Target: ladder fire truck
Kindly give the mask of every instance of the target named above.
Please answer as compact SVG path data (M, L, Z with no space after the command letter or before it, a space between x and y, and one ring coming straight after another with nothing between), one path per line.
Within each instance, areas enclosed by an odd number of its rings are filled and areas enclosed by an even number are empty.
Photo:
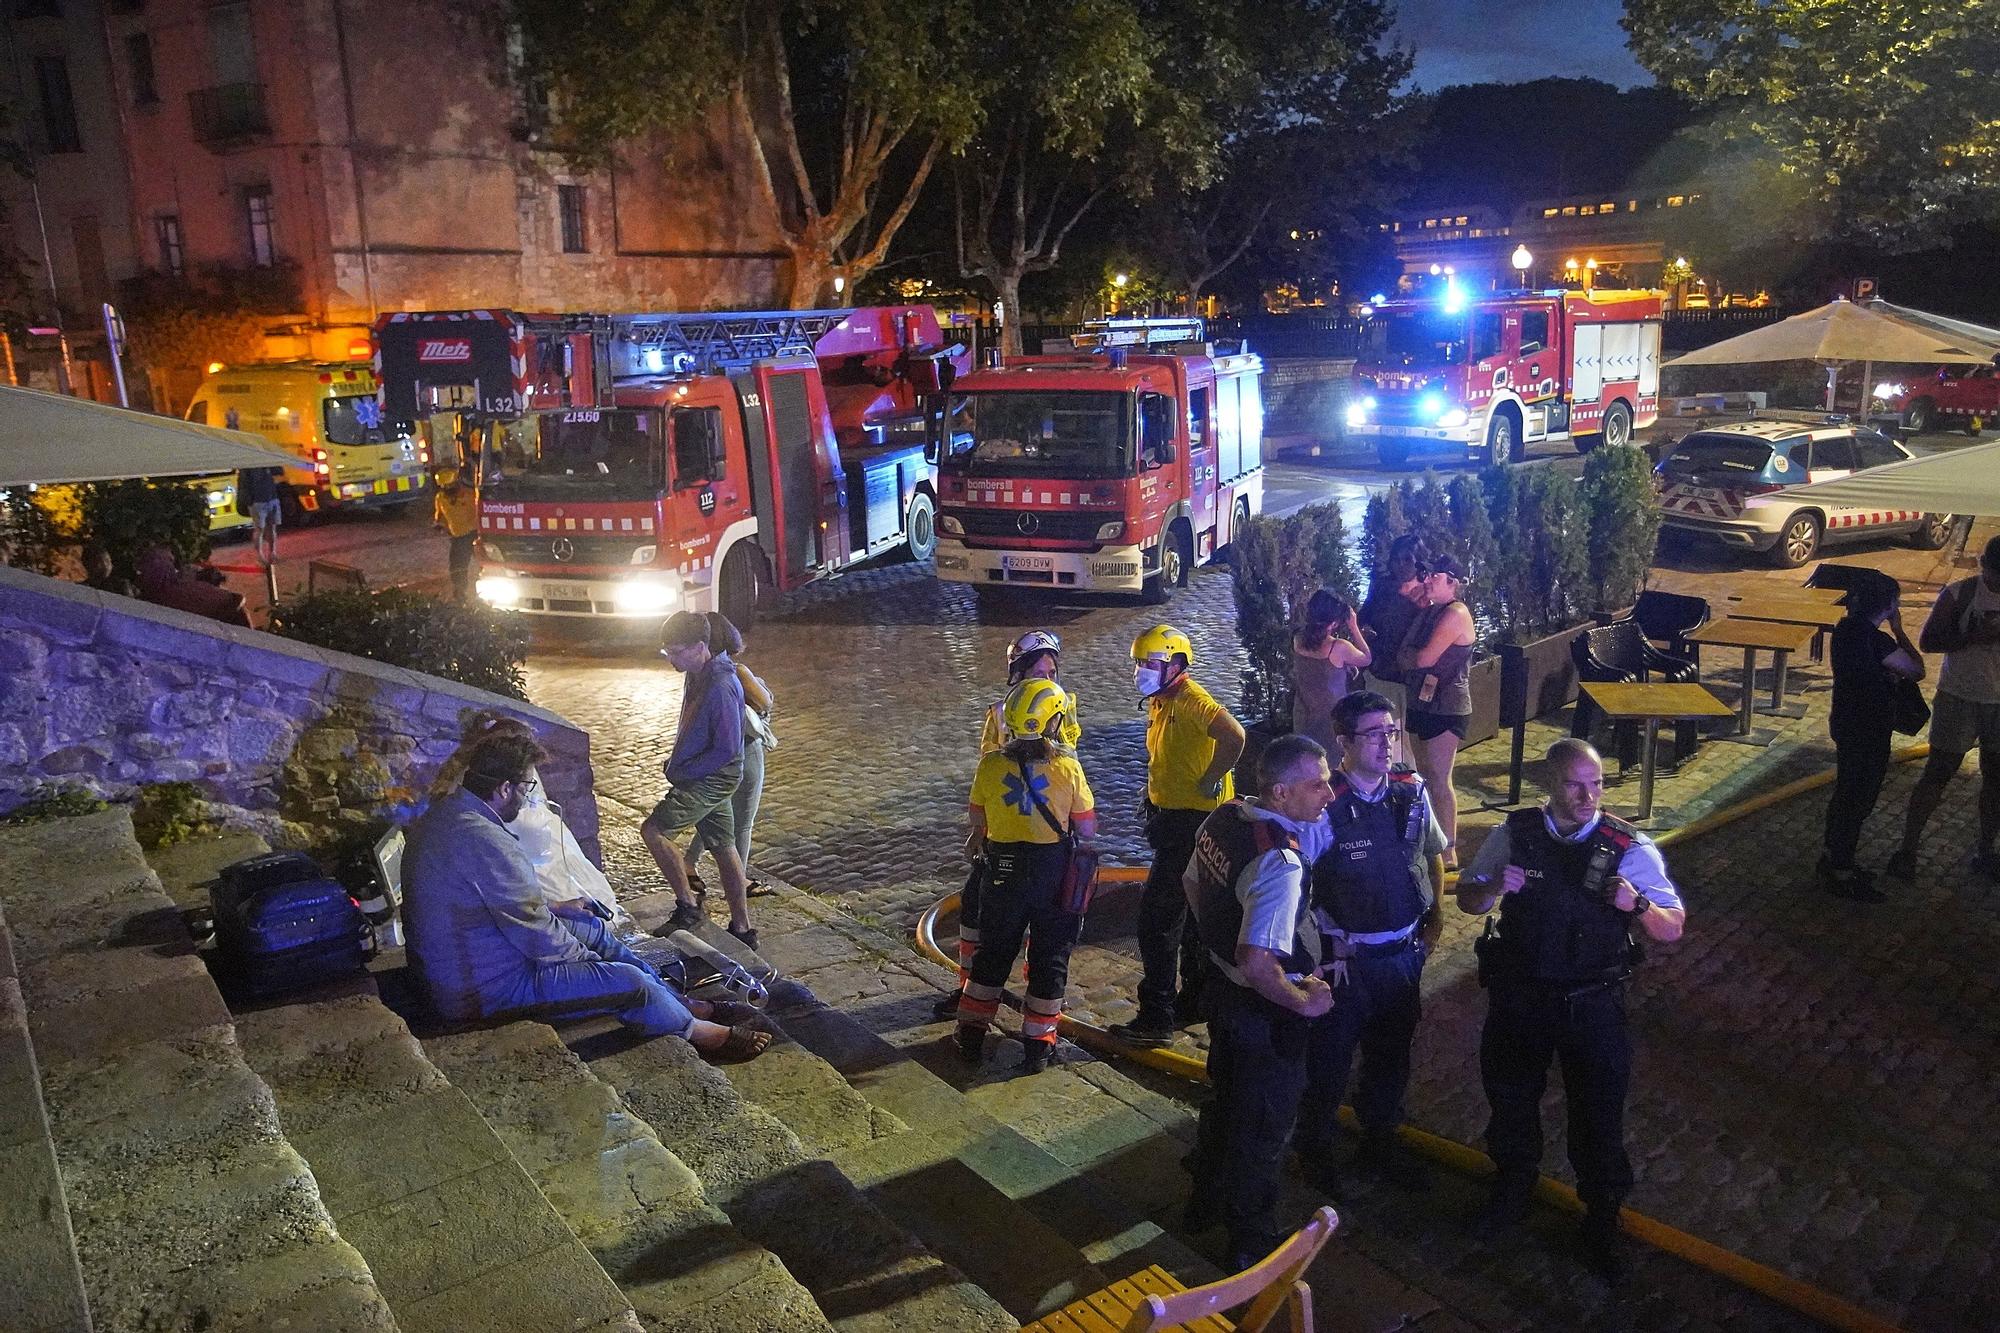
M1440 299L1390 301L1371 307L1346 415L1347 436L1373 442L1381 463L1399 467L1416 451L1445 449L1476 461L1515 463L1532 442L1572 440L1578 451L1630 443L1635 429L1657 421L1663 299L1660 292L1607 290L1511 292L1477 299L1452 288Z
M941 579L971 583L977 591L1094 589L1142 593L1152 603L1169 600L1196 562L1212 559L1262 507L1262 359L1242 348L1224 349L1206 340L1200 319L1098 321L1066 348L1000 361L956 380L932 424L939 458L942 509L936 571Z
M935 473L926 458L923 398L949 380L959 349L944 345L935 313L927 306L714 314L528 315L505 310L394 313L377 323L376 356L386 418L427 420L489 436L482 460L479 596L494 607L549 617L638 620L682 609L716 610L747 623L765 591L790 589L903 545L921 560L935 547Z

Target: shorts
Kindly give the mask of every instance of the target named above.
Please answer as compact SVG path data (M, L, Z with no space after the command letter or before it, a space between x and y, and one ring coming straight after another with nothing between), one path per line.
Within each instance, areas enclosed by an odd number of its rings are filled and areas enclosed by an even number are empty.
M1468 734L1471 715L1433 713L1411 709L1405 719L1405 728L1418 738L1428 741L1450 732L1463 741Z
M733 847L735 842L733 796L741 778L741 767L732 766L717 773L684 785L673 785L648 816L645 824L670 839L691 828L698 829L706 846L712 848Z
M2000 703L1976 702L1939 689L1932 702L1933 711L1928 738L1933 750L1954 754L1964 754L1975 748L1983 750L2000 746Z
M254 524L260 527L276 527L282 524L282 503L278 500L273 500L252 503L249 507L249 514Z

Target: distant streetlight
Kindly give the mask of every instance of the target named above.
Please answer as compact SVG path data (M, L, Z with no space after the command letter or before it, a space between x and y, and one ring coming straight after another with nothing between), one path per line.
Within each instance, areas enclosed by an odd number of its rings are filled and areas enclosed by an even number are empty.
M844 276L836 275L832 281L833 290L836 297L840 296L844 291L846 281Z
M1127 285L1129 279L1127 274L1121 272L1114 275L1113 282L1115 286L1121 289Z
M1430 265L1429 272L1431 276L1435 277L1441 275L1443 271L1442 266L1435 262Z
M1524 289L1527 285L1527 272L1533 263L1533 257L1526 245L1517 245L1511 256L1511 263L1517 274L1519 285Z

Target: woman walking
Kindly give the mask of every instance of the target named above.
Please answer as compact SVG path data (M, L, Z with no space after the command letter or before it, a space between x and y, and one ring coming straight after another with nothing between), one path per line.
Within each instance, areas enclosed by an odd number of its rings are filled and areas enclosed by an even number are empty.
M1456 870L1456 795L1452 783L1457 749L1469 731L1471 712L1469 672L1476 633L1471 612L1459 595L1465 581L1464 568L1452 555L1435 556L1423 584L1427 605L1411 626L1399 657L1407 691L1405 727L1410 736L1414 766L1425 781L1434 810L1446 837L1446 871Z
M722 614L711 612L707 617L709 624L709 646L712 653L728 652L734 660L736 675L744 694L742 775L732 799L735 830L735 845L748 881L747 898L770 896L773 891L751 873L752 831L760 806L768 751L776 748L777 740L771 724L773 698L767 684L737 657L746 649L739 629ZM690 885L701 899L706 897L706 887L692 871L705 846L703 833L697 828L686 851L686 861L690 871Z
M1054 1049L1070 959L1084 917L1063 909L1061 890L1073 848L1087 849L1095 834L1094 800L1079 761L1056 747L1072 706L1063 688L1049 679L1028 678L1013 688L1004 703L1005 746L981 758L970 793L967 854L985 863L979 942L960 996L956 1040L962 1059L977 1064L983 1057L983 1039L997 1012L1005 983L1027 936L1028 980L1022 1027L1025 1073L1045 1069Z
M1292 645L1294 681L1292 704L1292 731L1317 741L1332 756L1340 753L1332 720L1332 708L1340 699L1358 687L1360 671L1374 661L1356 611L1337 593L1322 587L1312 592Z

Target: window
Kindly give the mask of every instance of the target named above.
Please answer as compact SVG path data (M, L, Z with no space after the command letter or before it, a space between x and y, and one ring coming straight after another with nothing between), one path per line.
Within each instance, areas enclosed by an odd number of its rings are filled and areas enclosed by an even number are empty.
M272 267L276 261L274 234L274 213L270 186L255 186L245 189L243 197L251 263L259 267Z
M1680 207L1684 205L1686 197L1679 195L1667 197L1666 203L1668 207Z
M210 69L214 82L223 86L252 83L257 80L256 63L248 3L212 5L206 12Z
M127 35L124 42L131 99L134 106L153 106L160 101L151 39L149 33L138 32Z
M1560 210L1555 207L1547 207L1542 210L1542 216L1545 218L1553 218L1559 215Z
M1457 225L1464 226L1468 224L1470 218L1466 215L1458 215L1455 220Z
M583 253L587 251L587 238L585 222L585 189L582 185L564 184L558 186L561 239L561 248L564 253Z
M1521 321L1519 354L1524 356L1543 349L1547 346L1549 335L1549 312L1545 310L1523 311Z
M39 56L34 61L47 148L50 153L66 153L82 151L73 93L66 61L61 56Z
M1871 431L1856 434L1855 444L1858 466L1863 469L1876 467L1903 460L1907 455L1891 441L1879 434Z
M1831 437L1812 441L1811 469L1815 471L1830 470L1852 471L1855 466L1854 440L1846 436Z
M180 219L175 214L164 214L154 217L154 235L160 271L174 277L182 276L185 270L184 247Z
M1617 209L1615 201L1607 201L1599 205L1599 209L1600 213L1615 213Z
M1594 216L1597 211L1596 205L1583 205L1579 211L1582 216Z
M726 454L720 410L716 408L677 408L671 415L673 449L674 489L681 490L708 485L723 479Z
M1626 209L1627 213L1636 212L1638 206L1638 202L1635 198L1627 201Z
M80 294L87 305L94 306L109 300L110 285L100 229L96 217L74 216L71 221L72 241L76 262Z
M188 408L185 419L191 423L204 425L208 424L208 402L204 399L197 398Z
M1471 358L1476 362L1498 355L1502 350L1503 317L1500 311L1480 311L1473 316L1472 329Z

